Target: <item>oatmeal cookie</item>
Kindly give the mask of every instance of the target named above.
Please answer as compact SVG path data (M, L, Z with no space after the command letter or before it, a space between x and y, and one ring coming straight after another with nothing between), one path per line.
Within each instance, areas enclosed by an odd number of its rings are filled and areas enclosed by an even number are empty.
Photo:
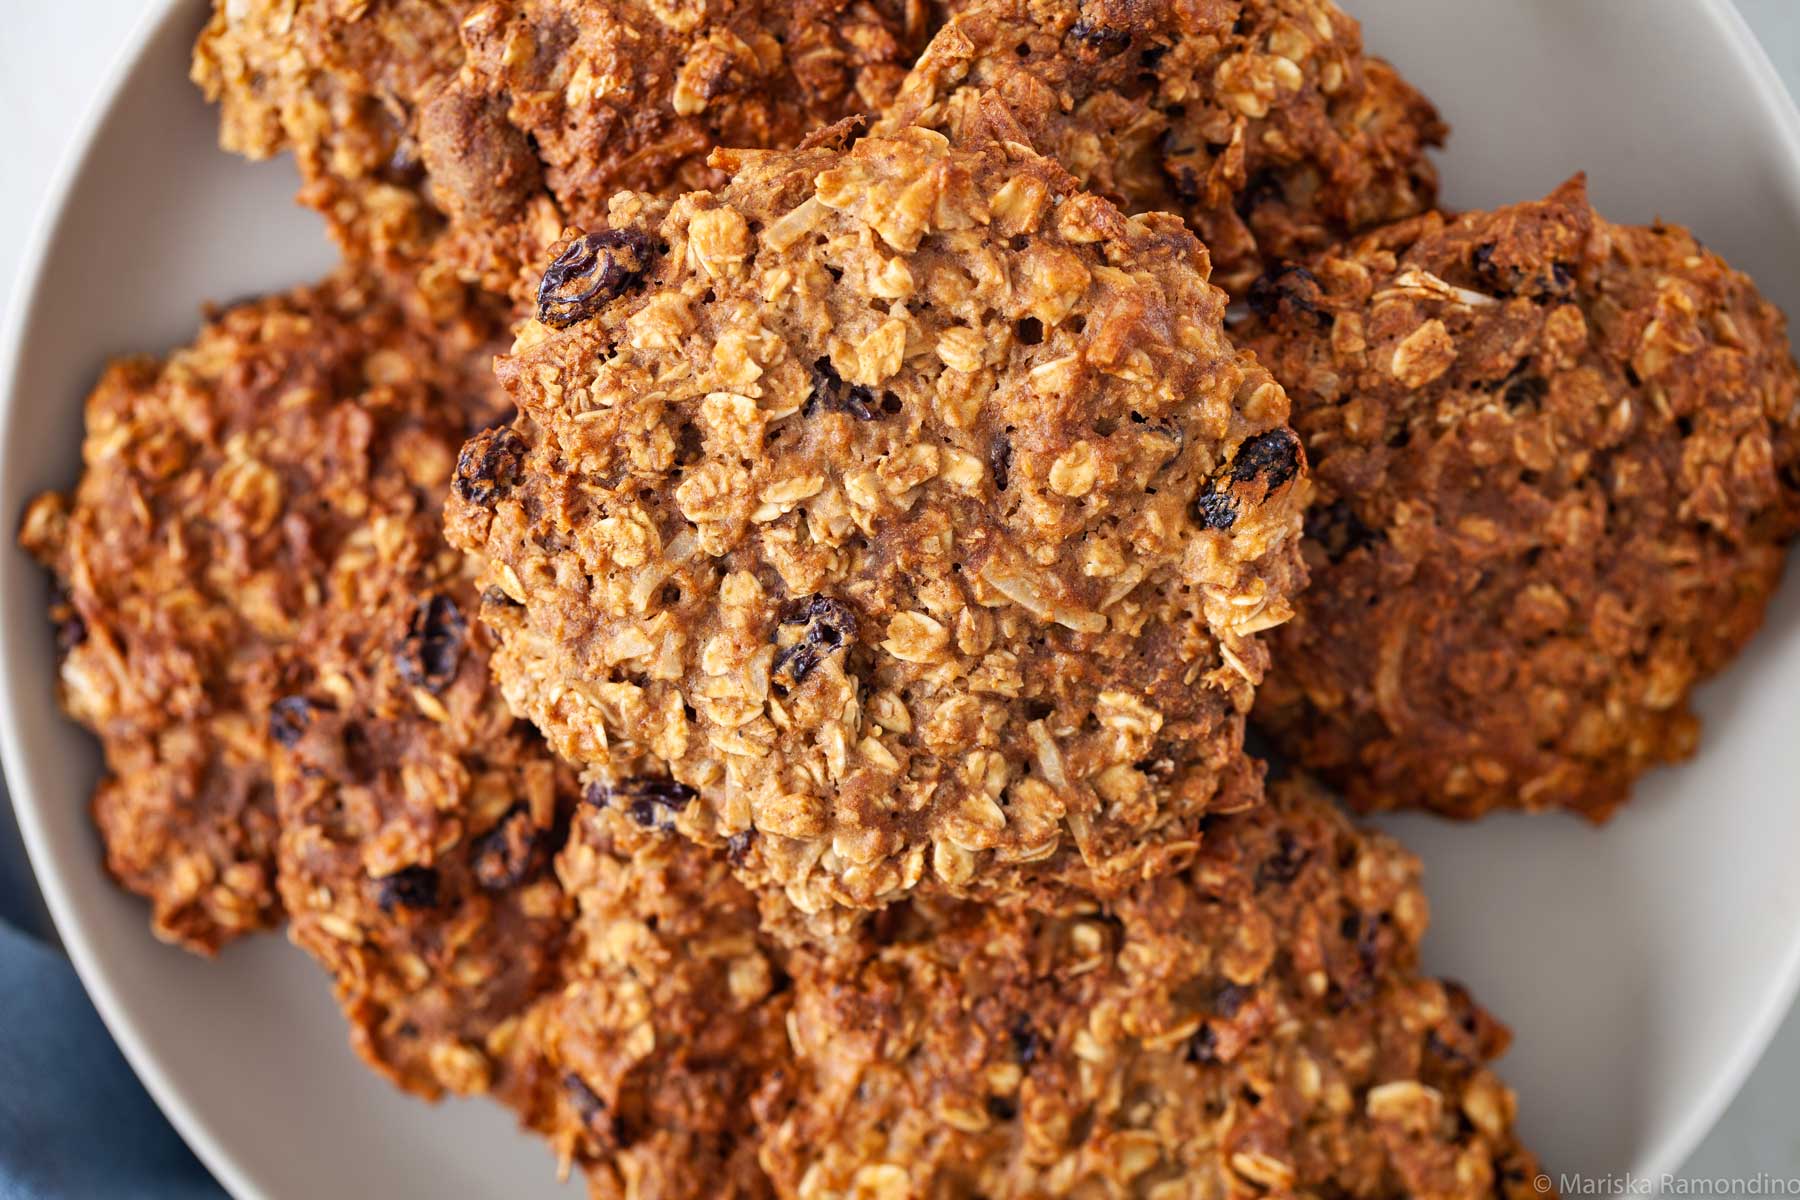
M584 1166L596 1197L980 1197L1305 1195L1531 1198L1537 1164L1513 1134L1515 1098L1490 1068L1510 1037L1460 986L1419 974L1417 947L1428 917L1416 860L1387 837L1354 829L1316 786L1294 779L1275 786L1266 806L1212 818L1213 831L1183 874L1140 883L1111 902L1081 901L1052 912L918 895L862 922L858 936L823 955L776 945L758 926L757 900L729 874L722 857L595 799L578 815L558 872L580 915L570 943L571 982L522 1022L515 1047L536 1085L521 1105L529 1125L551 1136L564 1162Z
M1690 754L1699 731L1687 699L1693 686L1728 663L1758 626L1783 564L1783 544L1800 529L1800 385L1781 315L1740 275L1679 228L1615 226L1592 211L1579 177L1537 204L1401 223L1260 281L1249 298L1255 320L1242 336L1287 386L1320 484L1305 550L1313 581L1298 618L1276 635L1275 671L1259 696L1257 717L1282 750L1337 782L1360 807L1422 806L1465 817L1499 807L1568 808L1597 820L1614 811L1640 772Z
M886 104L930 31L934 9L921 0L675 0L380 0L352 5L284 0L217 0L192 62L194 79L221 107L224 146L257 159L293 150L304 182L302 201L321 212L351 259L387 263L408 272L448 270L524 299L543 266L543 252L566 223L599 224L609 195L623 187L677 193L723 181L705 162L713 146L792 146L814 127Z
M550 1137L562 1163L582 1165L596 1200L654 1196L662 1200L750 1200L775 1194L757 1161L762 1129L784 1115L792 1072L786 1025L791 995L779 953L759 936L757 903L731 875L723 856L637 822L600 802L583 807L558 863L560 878L578 913L570 940L564 988L534 1008L520 1027L516 1056L529 1064L536 1084L517 1101L527 1124Z
M979 116L981 95L1001 96L1040 150L1056 158L1087 186L1132 211L1165 210L1183 214L1211 252L1216 283L1238 299L1267 265L1323 248L1356 230L1413 216L1433 207L1437 178L1424 153L1448 133L1432 105L1385 62L1363 53L1359 25L1329 0L976 0L937 34L908 78L885 124L922 123L951 132Z
M202 952L280 918L275 882L276 806L269 768L271 708L305 683L310 672L302 632L337 583L390 550L415 545L387 535L421 518L434 522L463 431L497 412L486 361L497 323L476 309L434 315L384 299L350 275L212 315L196 341L160 362L139 357L112 365L88 401L83 477L72 494L39 496L25 514L20 541L52 570L59 584L54 610L62 650L61 697L69 713L100 736L108 769L93 804L110 869L126 887L151 899L156 933Z
M439 510L434 506L392 537L416 542L398 572L377 560L333 581L350 594L336 596L305 629L310 685L277 701L271 715L278 822L278 879L292 938L331 972L359 1054L406 1089L434 1098L445 1090L466 1094L513 1088L505 1074L519 1017L559 980L559 953L569 914L551 866L578 795L572 770L552 758L532 727L514 718L488 675L489 634L472 619L477 599L461 557L442 543Z
M1306 479L1281 388L1223 337L1224 295L1208 285L1204 248L1169 214L1128 218L1015 141L956 146L920 128L841 146L838 133L798 152L720 153L730 186L669 202L631 193L614 199L611 228L570 240L546 277L538 311L499 370L524 415L464 447L449 513L451 540L485 559L483 616L501 633L494 666L510 700L616 804L730 851L750 882L783 887L801 909L880 906L922 884L980 896L1038 881L1106 893L1179 864L1204 814L1255 802L1260 772L1242 753L1243 717L1266 661L1257 634L1287 618ZM669 763L673 783L640 780L641 762Z
M798 966L790 1027L798 1072L795 1108L764 1146L763 1159L782 1196L1158 1197L1532 1197L1537 1164L1513 1134L1514 1098L1489 1067L1509 1035L1457 985L1420 976L1416 948L1428 917L1416 860L1385 836L1355 831L1322 794L1301 783L1274 786L1266 806L1221 818L1186 874L1143 883L1109 905L1054 914L920 899L873 939L862 963L816 975Z

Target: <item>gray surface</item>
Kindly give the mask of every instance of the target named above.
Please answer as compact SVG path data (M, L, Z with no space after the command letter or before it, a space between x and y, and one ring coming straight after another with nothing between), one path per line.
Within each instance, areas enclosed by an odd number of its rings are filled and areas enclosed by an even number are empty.
M0 172L0 246L0 280L12 281L18 269L24 231L30 228L77 120L98 88L117 49L125 42L139 7L138 0L84 0L76 5L11 4L0 27L0 144L6 147L7 170ZM1800 1176L1800 1014L1791 1016L1739 1097L1682 1173L1690 1179L1749 1179L1761 1173L1783 1179ZM1736 0L1792 89L1800 92L1800 0ZM31 911L37 903L19 873L0 869L0 913ZM0 806L0 864L16 862L17 840L8 806ZM35 619L35 614L8 614L9 619Z

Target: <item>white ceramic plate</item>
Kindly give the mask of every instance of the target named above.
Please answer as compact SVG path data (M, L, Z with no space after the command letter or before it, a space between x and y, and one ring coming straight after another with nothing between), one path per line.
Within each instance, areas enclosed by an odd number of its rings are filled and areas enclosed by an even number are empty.
M1426 950L1431 968L1467 981L1519 1034L1504 1071L1521 1093L1523 1132L1555 1170L1592 1175L1673 1171L1726 1105L1794 995L1800 949L1800 587L1791 578L1747 660L1703 693L1709 735L1696 762L1649 779L1633 805L1604 832L1562 818L1498 819L1460 828L1417 817L1387 822L1424 854L1437 919ZM0 552L0 747L23 833L58 927L97 1005L141 1076L199 1154L239 1198L570 1196L551 1181L548 1152L481 1102L426 1107L393 1092L354 1061L320 973L279 939L252 940L208 964L150 940L142 907L106 882L85 807L98 762L92 741L56 714L43 574L10 544ZM1800 315L1800 120L1746 29L1723 0L1348 0L1373 46L1435 97L1456 129L1442 166L1447 203L1471 208L1539 196L1576 169L1587 169L1598 206L1616 219L1683 221ZM61 179L9 319L0 379L11 378L0 425L0 510L13 522L32 493L76 478L82 399L107 356L188 341L200 302L269 291L323 274L332 257L315 221L287 202L296 184L287 165L246 165L214 149L215 119L186 81L187 50L203 16L204 0L163 0L133 42Z

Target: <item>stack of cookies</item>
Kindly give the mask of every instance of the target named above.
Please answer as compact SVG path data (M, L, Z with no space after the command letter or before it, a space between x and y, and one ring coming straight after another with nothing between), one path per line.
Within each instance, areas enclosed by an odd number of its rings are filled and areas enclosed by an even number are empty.
M194 58L233 151L292 154L345 259L322 283L213 313L190 348L114 365L91 397L81 482L30 506L21 541L53 571L64 705L101 738L109 771L93 802L111 873L150 901L156 934L202 952L279 924L330 971L360 1054L418 1095L485 1093L514 1108L602 1198L1542 1197L1537 1163L1514 1136L1514 1097L1489 1067L1509 1036L1461 987L1420 969L1426 911L1416 859L1339 811L1421 807L1468 818L1501 807L1611 814L1640 773L1695 746L1688 694L1752 636L1800 522L1800 384L1780 313L1680 228L1611 225L1573 179L1544 201L1459 216L1434 211L1440 119L1329 0L667 0L220 0ZM1253 724L1280 756L1273 766L1245 748Z

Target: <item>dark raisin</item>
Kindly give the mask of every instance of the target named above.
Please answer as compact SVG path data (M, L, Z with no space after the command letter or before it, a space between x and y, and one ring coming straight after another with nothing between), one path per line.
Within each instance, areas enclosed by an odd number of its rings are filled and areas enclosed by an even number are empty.
M1333 317L1319 307L1324 295L1314 275L1304 267L1284 263L1266 272L1254 281L1246 295L1247 307L1257 316L1267 320L1296 321L1303 316L1320 328L1331 324Z
M1187 1051L1188 1061L1203 1064L1219 1062L1216 1033L1211 1023L1202 1023L1189 1040Z
M1227 492L1206 491L1195 500L1194 511L1196 520L1205 528L1224 530L1231 528L1238 516L1236 500Z
M731 835L727 838L726 847L728 861L734 865L742 865L747 857L753 831L747 829Z
M53 588L49 609L54 629L55 642L60 652L64 654L85 642L88 636L88 628L85 620L75 608L65 587L59 584Z
M459 497L472 503L487 506L504 497L520 480L527 451L523 442L513 429L504 427L484 431L471 439L461 448L453 484Z
M1479 280L1493 290L1510 290L1505 286L1508 281L1502 279L1500 270L1492 260L1496 247L1493 242L1478 244L1471 253L1471 268Z
M396 658L396 667L401 678L410 685L424 688L434 694L439 693L454 680L460 668L467 631L467 622L456 603L448 595L437 593L421 601L414 612Z
M306 697L296 695L282 698L271 707L268 724L269 735L276 743L285 748L292 748L302 739L313 718L314 706Z
M1013 454L1010 440L1004 433L995 436L989 447L989 465L997 491L1005 491L1008 485Z
M562 1078L562 1083L569 1102L584 1125L593 1130L604 1116L606 1107L600 1096L575 1072L566 1072Z
M812 392L803 406L803 414L809 416L819 412L842 412L862 421L874 420L878 415L874 393L866 385L846 385L827 356L815 360L812 370Z
M1069 28L1068 35L1083 51L1100 56L1113 56L1127 49L1132 39L1130 31L1095 23L1084 15Z
M1381 535L1362 521L1355 511L1346 501L1339 500L1327 505L1313 507L1306 516L1305 529L1306 536L1319 544L1324 550L1330 562L1337 563L1350 553L1381 541Z
M584 800L593 806L604 807L616 800L623 802L626 814L639 825L648 828L665 829L672 828L674 815L680 812L698 794L693 788L667 776L640 776L627 778L610 785L598 782L589 784L584 792Z
M508 810L491 830L475 839L470 850L471 869L478 884L486 890L495 891L516 887L535 874L544 864L545 831L538 828L524 804L518 804Z
M1278 428L1253 436L1241 443L1231 466L1230 477L1233 483L1249 483L1260 479L1269 493L1289 482L1300 470L1301 448L1298 436L1285 426Z
M1191 163L1183 161L1175 161L1177 156L1165 148L1166 160L1164 164L1164 173L1177 200L1186 205L1198 204L1202 196L1201 178L1199 173Z
M1508 385L1503 394L1503 399L1509 409L1515 410L1542 400L1547 395L1549 388L1547 381L1540 376L1526 375L1515 380Z
M1040 1036L1027 1018L1021 1016L1011 1030L1011 1037L1016 1058L1021 1066L1028 1066L1038 1058L1044 1048Z
M396 906L411 909L430 909L438 904L438 874L434 868L423 866L409 866L391 874L376 878L379 905L383 912L391 913Z
M1443 1062L1463 1066L1473 1065L1473 1060L1465 1053L1444 1040L1437 1031L1428 1032L1426 1040L1426 1052Z
M1285 192L1280 175L1271 170L1263 169L1250 176L1236 198L1235 207L1240 217L1247 219L1258 209L1264 205L1276 201L1285 201ZM1282 267L1278 271L1300 271L1310 279L1310 274L1297 267Z
M537 319L560 329L591 318L608 302L639 282L652 264L659 250L650 237L636 230L622 229L593 232L569 242L545 272L537 294Z
M484 605L500 608L523 608L522 604L511 597L502 589L497 586L488 586L482 593L481 600Z
M1015 328L1016 337L1021 344L1034 346L1043 343L1043 329L1041 321L1033 317L1026 317L1017 321Z
M773 637L780 647L771 666L771 678L787 686L797 686L804 681L825 657L854 643L858 633L858 623L854 610L841 601L825 596L813 596L792 605L779 621Z
M1214 996L1213 1009L1219 1015L1226 1018L1233 1018L1252 994L1252 989L1235 983L1227 983L1220 988Z
M986 1109L989 1115L995 1120L1003 1122L1010 1121L1016 1118L1018 1111L1016 1103L1009 1098L1000 1096L989 1096L986 1102Z
M1311 856L1311 850L1301 846L1289 831L1283 830L1277 834L1276 851L1259 865L1256 878L1259 887L1271 885L1286 886L1295 880Z

